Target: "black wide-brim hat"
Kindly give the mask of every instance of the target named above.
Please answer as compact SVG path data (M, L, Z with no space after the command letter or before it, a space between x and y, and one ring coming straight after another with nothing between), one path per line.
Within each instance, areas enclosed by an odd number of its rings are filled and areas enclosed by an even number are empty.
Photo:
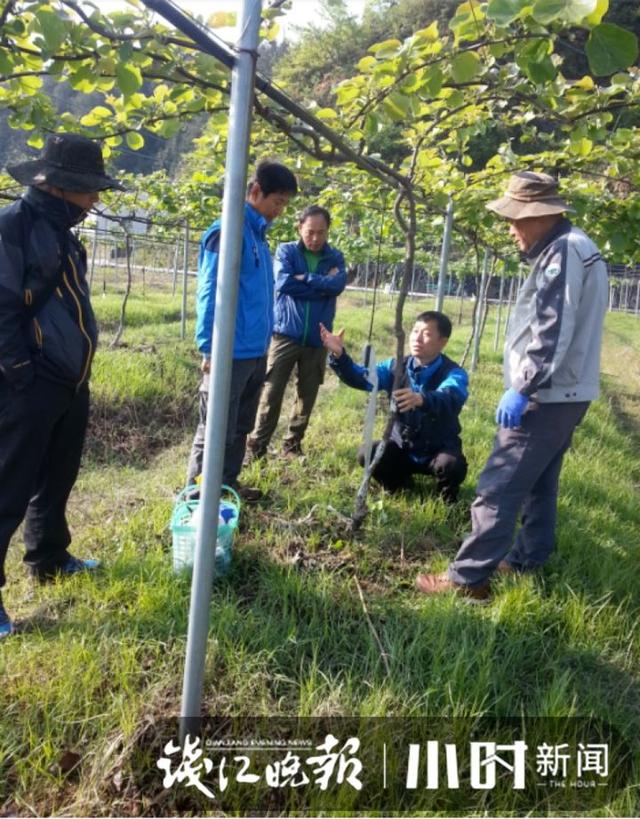
M72 192L89 193L110 189L125 190L124 185L116 179L106 175L102 153L100 146L86 137L76 134L62 133L47 137L41 158L20 163L7 167L8 173L19 182L25 185L36 185L44 183Z

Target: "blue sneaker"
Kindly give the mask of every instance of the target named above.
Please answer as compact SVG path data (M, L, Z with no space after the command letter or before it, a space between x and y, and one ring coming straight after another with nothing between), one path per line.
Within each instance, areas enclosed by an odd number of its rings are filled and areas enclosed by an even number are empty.
M66 562L57 570L56 574L63 576L67 576L83 572L90 572L98 570L101 566L101 561L96 559L81 559L71 556L70 555Z
M3 605L1 595L0 598L0 640L7 637L13 633L13 625Z
M70 555L63 564L50 570L42 571L32 571L32 575L37 582L41 584L45 584L53 581L58 578L68 577L79 573L96 571L101 568L101 561L94 559L80 559Z

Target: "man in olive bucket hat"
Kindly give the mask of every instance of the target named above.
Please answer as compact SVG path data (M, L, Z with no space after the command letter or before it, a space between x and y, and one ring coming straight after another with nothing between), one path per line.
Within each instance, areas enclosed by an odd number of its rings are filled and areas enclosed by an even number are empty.
M69 554L70 535L66 520L66 504L78 472L88 416L89 400L88 380L97 339L97 327L87 291L85 249L71 231L99 199L99 191L123 186L105 173L101 147L81 135L59 134L49 137L39 159L23 162L6 169L18 181L29 186L20 199L0 211L0 589L5 583L4 563L11 537L24 518L25 562L34 578L41 581L98 569L98 560L81 560ZM0 639L12 633L13 626L0 599Z
M472 532L464 541L446 574L418 575L415 586L426 595L452 590L475 600L489 597L489 579L494 571L521 573L537 569L547 561L554 547L558 483L563 457L570 444L573 432L584 416L591 401L598 396L602 329L607 303L607 268L596 246L582 230L575 228L563 214L572 208L559 196L557 180L544 173L520 172L511 177L506 194L485 207L509 221L511 234L532 270L519 291L504 350L505 391L497 407L496 421L499 425L492 452L480 476L472 508ZM514 542L513 537L519 513L522 521Z

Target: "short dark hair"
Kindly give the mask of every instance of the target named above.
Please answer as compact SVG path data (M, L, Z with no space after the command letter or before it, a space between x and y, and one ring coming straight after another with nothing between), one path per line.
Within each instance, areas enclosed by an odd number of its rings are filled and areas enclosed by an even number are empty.
M324 207L317 205L310 205L301 212L298 218L298 224L301 225L309 218L315 216L322 216L326 223L328 229L331 224L331 217L329 211Z
M253 184L258 183L264 196L268 196L275 193L287 193L293 196L297 195L298 189L296 177L287 167L280 163L270 160L262 160L256 167L255 171L248 184L247 194L249 193Z
M420 323L435 322L437 326L440 337L450 338L452 331L452 324L449 318L445 314L438 311L426 311L416 316L415 323L422 322Z

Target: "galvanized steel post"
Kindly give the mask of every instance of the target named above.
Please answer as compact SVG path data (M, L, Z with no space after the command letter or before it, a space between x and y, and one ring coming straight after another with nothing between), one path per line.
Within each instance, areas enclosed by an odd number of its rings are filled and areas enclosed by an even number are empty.
M181 738L198 731L201 720L201 707L213 578L215 569L215 551L231 378L236 309L237 305L249 144L258 40L261 12L261 0L244 0L238 26L237 54L232 73L229 121L219 266L212 340L209 397L205 439L203 477L201 488L201 522L197 536L193 575L181 713Z
M449 197L446 213L441 251L440 265L435 309L442 312L443 306L450 247L453 219L453 202L451 197Z

